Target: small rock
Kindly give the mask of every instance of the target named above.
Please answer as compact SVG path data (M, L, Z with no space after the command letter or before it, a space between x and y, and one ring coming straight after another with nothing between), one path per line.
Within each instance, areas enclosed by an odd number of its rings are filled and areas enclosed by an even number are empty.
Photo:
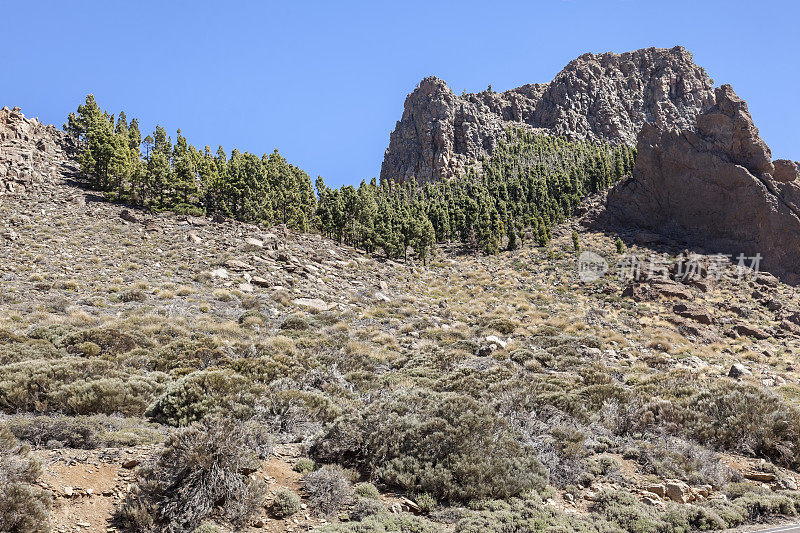
M140 460L138 459L131 459L127 460L122 463L122 467L126 469L132 469L136 467L140 464Z
M745 375L750 375L751 371L744 366L744 365L740 363L736 363L732 365L729 371L728 376L733 378L737 378L741 377Z

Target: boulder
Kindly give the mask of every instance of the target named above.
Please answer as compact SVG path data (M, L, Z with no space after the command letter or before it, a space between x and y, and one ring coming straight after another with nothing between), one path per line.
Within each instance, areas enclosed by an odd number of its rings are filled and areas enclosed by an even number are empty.
M729 371L728 376L734 378L739 378L743 376L751 374L750 370L746 368L743 364L739 363L734 363L731 367Z
M686 483L676 480L670 480L665 485L665 491L666 497L675 502L684 504L692 501L693 497L692 491Z
M711 312L707 308L697 305L686 304L680 303L682 304L677 304L673 307L673 311L680 316L694 320L703 324L709 325L712 324L713 320Z
M319 298L298 298L292 301L297 306L305 308L312 312L317 313L324 312L330 310L337 305L334 303L330 304Z

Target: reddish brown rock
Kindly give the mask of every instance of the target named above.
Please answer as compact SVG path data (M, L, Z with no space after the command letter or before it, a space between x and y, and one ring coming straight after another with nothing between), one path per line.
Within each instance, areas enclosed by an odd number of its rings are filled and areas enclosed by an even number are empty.
M774 273L791 283L800 282L800 184L796 181L784 182L773 179L774 167L769 149L760 137L745 104L727 84L716 90L715 104L698 115L695 128L678 130L656 127L648 122L638 136L636 166L632 177L615 186L609 193L604 214L600 217L605 221L657 232L666 237L735 257L742 252L747 258L760 254L763 258L758 266ZM785 166L779 162L780 174Z
M773 177L776 181L783 182L790 182L796 180L798 176L798 167L796 163L792 161L783 159L780 159L773 162L774 170Z

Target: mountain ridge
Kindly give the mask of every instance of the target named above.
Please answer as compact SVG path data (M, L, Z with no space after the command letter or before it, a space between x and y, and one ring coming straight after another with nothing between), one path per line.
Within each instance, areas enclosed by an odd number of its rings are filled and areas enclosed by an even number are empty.
M472 94L455 95L445 82L435 77L426 77L406 99L403 115L392 132L381 170L381 180L406 180L412 177L421 182L451 177L463 171L472 161L489 154L509 127L521 127L582 139L592 139L635 144L636 135L645 122L653 122L660 127L688 127L701 109L713 102L713 81L703 68L694 63L691 53L680 45L670 49L648 48L625 53L583 54L569 63L547 84L528 84L500 93L489 90Z

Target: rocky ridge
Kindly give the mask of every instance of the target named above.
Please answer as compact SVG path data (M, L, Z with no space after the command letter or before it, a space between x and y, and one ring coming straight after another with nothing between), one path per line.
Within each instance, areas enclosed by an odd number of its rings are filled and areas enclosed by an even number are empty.
M455 95L445 82L435 77L425 78L406 100L402 117L391 134L381 170L381 180L414 178L422 183L459 174L470 163L491 152L509 127L522 127L558 135L633 144L644 122L651 122L660 128L689 126L700 109L713 102L713 83L703 68L694 64L691 53L679 46L671 49L650 48L625 53L585 54L569 63L550 83L530 84L499 93L489 90L474 94Z
M638 154L633 176L610 191L603 217L615 224L652 230L664 236L677 239L689 244L736 257L741 253L749 257L764 256L760 266L794 283L800 281L798 269L800 242L800 186L796 164L786 160L772 161L770 149L761 138L744 101L738 97L728 84L716 89L715 104L698 115L692 128L670 129L647 123L639 135L637 145Z
M27 119L18 107L11 109L4 107L0 111L0 195L22 193L34 186L43 182L57 179L64 166L74 165L68 159L65 151L68 147L68 136L51 125L43 125L37 118Z

